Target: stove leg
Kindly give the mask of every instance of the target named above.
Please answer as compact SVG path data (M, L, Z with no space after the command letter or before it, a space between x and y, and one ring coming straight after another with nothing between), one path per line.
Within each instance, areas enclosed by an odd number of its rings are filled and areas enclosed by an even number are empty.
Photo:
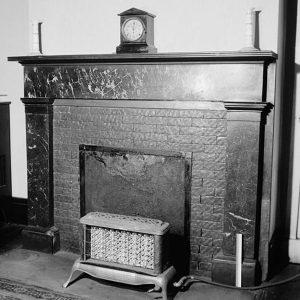
M166 300L168 299L167 292L168 285L171 278L167 276L167 278L163 278L161 284L161 290L162 296L162 300Z
M161 291L161 287L159 285L155 284L155 286L147 291L147 293L157 292Z
M81 273L83 272L77 269L79 269L80 262L80 258L78 258L74 263L72 267L72 269L70 275L68 279L63 285L64 288L67 288L68 284L69 285L73 278L74 273L77 271Z
M100 279L110 280L112 281L129 284L135 285L150 284L154 284L152 291L158 291L161 289L162 296L162 300L167 300L167 288L169 283L176 273L175 267L171 266L162 273L157 276L154 276L145 274L141 274L129 271L124 270L120 270L104 267L83 263L79 257L74 263L69 277L65 284L63 285L65 288L69 285L73 278L74 273L78 271Z

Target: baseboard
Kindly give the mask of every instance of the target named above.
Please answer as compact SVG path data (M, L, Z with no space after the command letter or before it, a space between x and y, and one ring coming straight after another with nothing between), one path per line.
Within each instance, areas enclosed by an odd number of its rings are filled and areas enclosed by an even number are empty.
M288 249L289 245L288 240L285 236L284 234L279 231L275 231L269 244L269 265L267 279L269 280L281 271L289 262Z
M6 223L12 223L16 224L27 225L27 199L8 196L1 196L0 215L0 221Z
M295 263L300 264L300 239L289 239L289 255L290 261L291 263Z
M27 225L27 200L26 198L22 198L12 197L12 205L11 222L17 224Z

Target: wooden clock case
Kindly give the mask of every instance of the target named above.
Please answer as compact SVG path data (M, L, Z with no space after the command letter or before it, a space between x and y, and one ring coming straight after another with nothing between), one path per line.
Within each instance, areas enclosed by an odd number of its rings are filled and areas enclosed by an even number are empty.
M157 53L157 49L154 45L154 21L155 15L149 13L135 8L130 9L125 11L119 14L120 18L120 45L116 49L116 53ZM122 28L124 23L131 18L135 18L139 19L142 23L144 28L144 31L142 35L138 40L134 41L130 41L126 39L122 32Z

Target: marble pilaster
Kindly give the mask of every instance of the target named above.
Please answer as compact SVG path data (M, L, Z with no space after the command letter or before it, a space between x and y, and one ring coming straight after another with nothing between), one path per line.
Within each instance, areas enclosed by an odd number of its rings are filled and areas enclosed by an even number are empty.
M227 119L228 146L227 153L227 186L224 207L224 231L222 252L215 257L213 265L213 276L217 281L221 281L225 279L225 283L234 284L236 244L236 233L243 234L242 254L244 259L243 270L243 285L256 285L260 280L260 265L258 261L259 256L260 236L260 221L262 202L263 185L264 161L265 119L273 105L265 103L255 104L228 104L224 106L228 109ZM231 267L224 268L227 265Z
M58 247L57 230L53 226L53 149L53 124L53 108L52 110L53 99L33 99L23 98L22 100L25 105L26 123L27 160L28 190L28 226L23 232L23 243L26 248L48 252L55 252ZM53 238L54 234L56 236L54 244Z

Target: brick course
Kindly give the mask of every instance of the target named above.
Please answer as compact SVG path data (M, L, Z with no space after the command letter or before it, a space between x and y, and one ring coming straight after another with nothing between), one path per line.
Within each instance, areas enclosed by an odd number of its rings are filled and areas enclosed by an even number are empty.
M190 235L191 250L190 273L197 275L210 275L212 257L220 250L223 232L223 213L226 178L226 157L227 131L226 110L222 110L133 108L90 107L76 106L54 106L54 137L54 203L55 225L60 229L61 241L61 247L66 250L78 252L79 248L78 239L79 230L78 225L80 208L79 165L79 144L87 144L118 147L178 151L193 152L191 196L191 212Z

